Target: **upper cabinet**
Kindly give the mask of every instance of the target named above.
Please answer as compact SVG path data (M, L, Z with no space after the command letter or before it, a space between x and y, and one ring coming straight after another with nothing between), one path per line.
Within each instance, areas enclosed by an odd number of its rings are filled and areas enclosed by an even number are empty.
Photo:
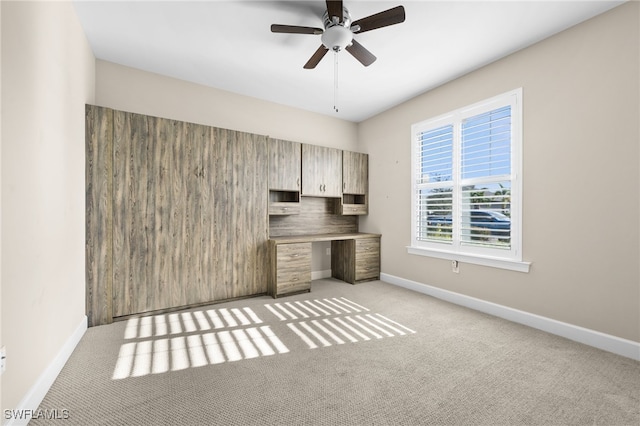
M302 155L301 143L276 139L269 139L268 150L268 166L269 174L268 178L269 194L269 215L282 215L299 214L300 210L300 202Z
M342 151L338 149L306 144L302 144L302 196L334 197L339 198L342 196Z
M348 151L343 151L342 171L343 181L343 186L342 195L339 213L345 215L362 215L368 213L368 155L366 154Z
M350 194L355 194L366 195L368 191L368 155L362 153L347 151L343 151L343 193Z
M294 191L300 191L301 187L301 169L302 165L301 154L301 143L277 139L269 139L269 189L273 190Z

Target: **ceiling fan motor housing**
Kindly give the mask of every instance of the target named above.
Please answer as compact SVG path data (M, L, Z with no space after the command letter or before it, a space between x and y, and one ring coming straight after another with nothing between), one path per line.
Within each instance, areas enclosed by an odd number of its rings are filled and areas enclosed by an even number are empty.
M351 21L351 17L346 7L343 7L343 18L341 23L339 20L332 20L329 16L327 11L324 13L323 18L325 30L321 36L321 40L324 46L329 49L337 52L347 47L352 44L353 34L350 28Z

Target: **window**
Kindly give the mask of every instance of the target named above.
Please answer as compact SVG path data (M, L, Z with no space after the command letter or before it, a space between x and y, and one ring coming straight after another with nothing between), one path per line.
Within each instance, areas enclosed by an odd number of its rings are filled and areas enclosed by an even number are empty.
M521 144L522 89L517 89L488 100L412 125L412 242L408 252L518 270L528 270L528 263L521 260Z

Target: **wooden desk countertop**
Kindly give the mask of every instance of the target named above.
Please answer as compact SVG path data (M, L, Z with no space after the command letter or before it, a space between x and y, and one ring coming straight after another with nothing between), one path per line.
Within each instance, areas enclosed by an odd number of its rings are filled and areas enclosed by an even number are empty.
M381 237L381 234L367 233L361 233L344 233L322 234L294 235L296 236L280 236L268 238L276 244L297 243L326 241L358 239L367 238L376 238Z

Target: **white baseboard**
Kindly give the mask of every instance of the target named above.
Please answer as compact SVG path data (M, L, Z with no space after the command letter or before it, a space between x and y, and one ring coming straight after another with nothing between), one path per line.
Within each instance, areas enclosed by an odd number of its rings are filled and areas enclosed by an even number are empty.
M324 278L328 278L332 276L332 271L333 270L329 269L328 270L314 271L312 271L311 276L312 280L315 280Z
M85 315L78 326L67 340L51 363L38 378L35 383L29 390L25 396L14 410L28 418L11 418L5 424L5 426L18 426L27 425L30 419L27 414L37 412L39 406L79 342L87 329L87 317Z
M380 273L380 279L385 282L405 288L456 304L537 329L629 358L640 361L640 343L596 331L512 308L479 299L384 273Z

